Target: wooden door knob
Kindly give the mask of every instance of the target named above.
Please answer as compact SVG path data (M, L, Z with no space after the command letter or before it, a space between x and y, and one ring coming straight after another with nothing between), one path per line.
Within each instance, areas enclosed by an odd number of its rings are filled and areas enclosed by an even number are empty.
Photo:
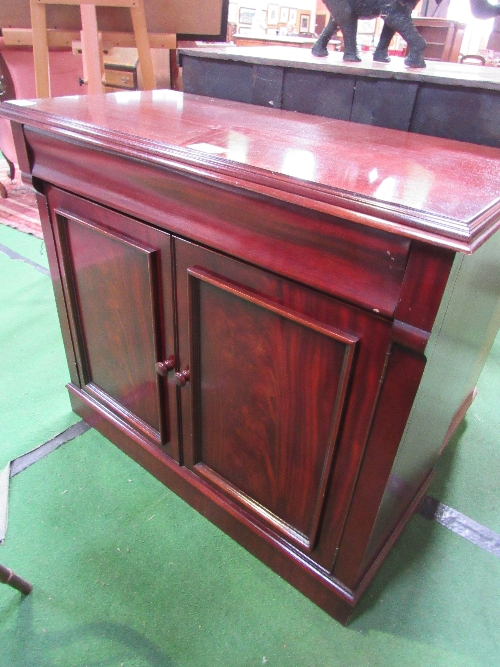
M161 361L156 363L156 370L159 375L163 377L167 376L169 372L175 368L175 359L172 354L167 360Z
M176 372L173 379L174 379L175 384L180 387L184 387L190 380L190 373L189 368L181 372Z

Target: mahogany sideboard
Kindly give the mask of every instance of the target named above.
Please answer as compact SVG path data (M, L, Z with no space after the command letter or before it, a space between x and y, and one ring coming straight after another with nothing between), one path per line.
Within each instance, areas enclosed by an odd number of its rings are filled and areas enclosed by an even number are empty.
M11 120L24 179L36 189L70 373L69 390L74 410L135 460L339 621L347 622L358 599L425 493L442 445L465 412L499 324L500 264L500 153L498 149L296 113L189 95L165 90L3 103L0 113Z

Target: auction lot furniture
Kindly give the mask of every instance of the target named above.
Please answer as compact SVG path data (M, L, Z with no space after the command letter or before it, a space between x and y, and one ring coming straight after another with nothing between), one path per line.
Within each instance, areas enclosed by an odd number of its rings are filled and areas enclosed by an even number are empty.
M412 18L415 27L428 43L424 53L425 60L436 60L454 62L458 62L459 55L466 26L466 24L438 18L426 17Z
M0 113L11 120L23 174L36 188L71 377L68 387L74 410L179 495L337 619L344 622L426 491L440 450L472 400L474 387L499 325L500 259L499 149L169 91L151 91L4 103Z

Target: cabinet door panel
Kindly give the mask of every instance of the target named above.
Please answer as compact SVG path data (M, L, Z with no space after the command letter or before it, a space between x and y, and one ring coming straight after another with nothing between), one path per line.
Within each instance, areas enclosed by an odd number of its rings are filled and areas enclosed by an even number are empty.
M183 421L183 451L185 464L271 528L330 569L352 491L343 480L336 481L336 471L359 465L377 393L390 335L390 323L302 286L175 238L179 335L179 371L189 371L189 382L180 390ZM376 357L368 362L367 350L370 346ZM373 342L368 335L369 323L373 324Z
M192 352L191 383L197 394L194 428L194 463L200 466L200 472L241 500L246 496L246 504L291 537L309 547L315 540L352 364L356 338L329 327L288 308L283 308L258 294L222 279L216 274L192 268L188 270L191 313L190 338L195 346Z
M173 351L173 334L165 332L165 321L172 321L170 275L170 236L164 233L100 207L59 192L49 196L56 242L62 267L64 290L81 384L87 393L157 444L164 445L172 441L171 428L168 412L168 392L164 380L156 373L156 362L166 359Z

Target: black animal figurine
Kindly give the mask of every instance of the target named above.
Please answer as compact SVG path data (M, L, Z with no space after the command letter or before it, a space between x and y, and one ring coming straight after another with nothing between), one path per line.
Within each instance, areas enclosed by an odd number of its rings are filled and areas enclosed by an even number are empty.
M423 54L427 44L424 39L419 33L412 22L411 13L417 4L418 0L323 0L331 14L330 20L312 48L313 55L323 57L328 55L327 45L332 36L339 28L342 32L344 41L344 61L359 62L356 39L358 19L371 19L382 16L384 23L379 42L373 55L374 60L380 62L389 62L388 49L395 32L399 33L408 44L408 54L404 62L409 67L422 68L426 66ZM492 5L486 0L470 0L472 13L476 18L485 19L500 15L500 5Z

